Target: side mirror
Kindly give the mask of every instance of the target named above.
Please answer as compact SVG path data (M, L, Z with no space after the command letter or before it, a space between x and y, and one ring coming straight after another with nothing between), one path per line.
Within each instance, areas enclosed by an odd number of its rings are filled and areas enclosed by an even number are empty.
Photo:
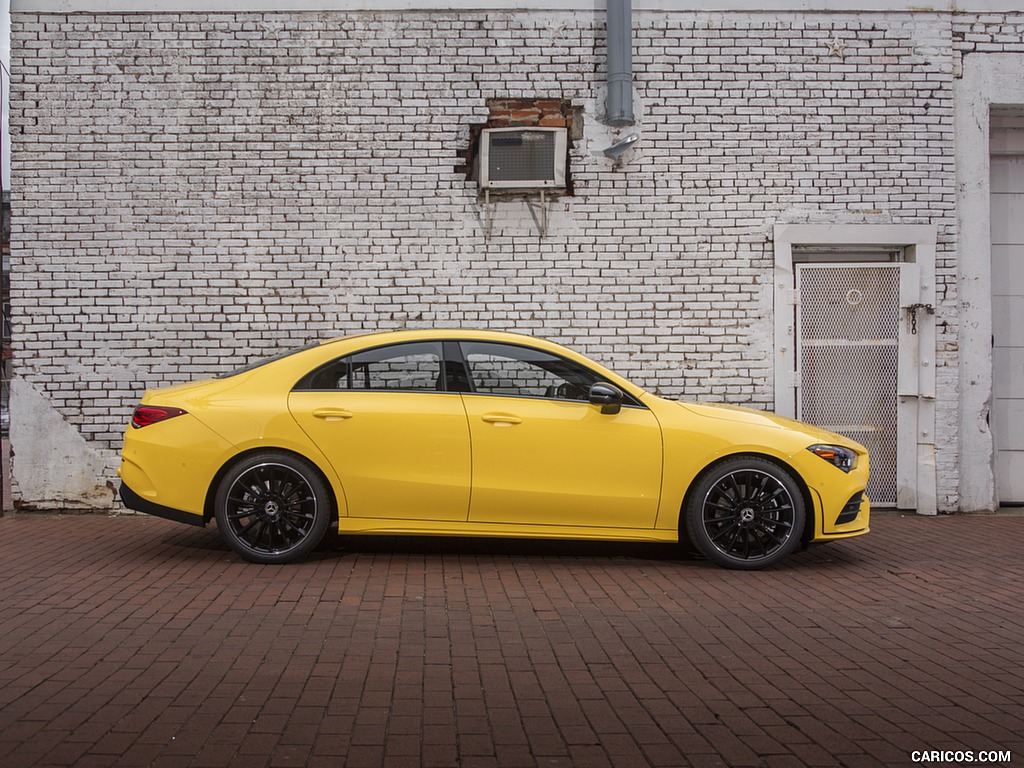
M589 403L601 406L601 413L610 415L617 414L621 409L621 405L624 398L622 391L613 385L606 382L596 382L589 388Z

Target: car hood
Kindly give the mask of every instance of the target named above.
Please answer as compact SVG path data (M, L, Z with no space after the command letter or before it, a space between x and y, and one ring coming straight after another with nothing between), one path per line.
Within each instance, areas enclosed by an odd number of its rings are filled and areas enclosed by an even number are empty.
M700 416L753 425L798 431L807 435L811 439L825 443L856 447L863 453L864 448L851 439L810 424L769 412L744 407L722 404L700 404L679 402L680 406Z

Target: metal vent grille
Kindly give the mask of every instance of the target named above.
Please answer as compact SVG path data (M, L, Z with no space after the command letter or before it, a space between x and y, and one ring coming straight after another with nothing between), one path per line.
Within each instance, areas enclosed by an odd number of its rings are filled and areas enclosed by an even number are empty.
M555 170L556 136L551 132L527 131L493 133L490 137L488 164L489 179L493 182L555 182Z
M900 273L898 266L859 267L802 266L798 268L800 361L800 419L857 440L868 448L871 455L871 476L867 493L875 504L895 505L897 497L897 416Z

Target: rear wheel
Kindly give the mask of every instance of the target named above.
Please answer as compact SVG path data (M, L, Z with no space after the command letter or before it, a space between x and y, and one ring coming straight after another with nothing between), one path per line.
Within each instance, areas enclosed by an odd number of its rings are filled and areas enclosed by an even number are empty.
M805 507L803 497L791 474L779 465L761 458L750 456L728 460L714 467L697 480L687 505L685 516L688 539L708 558L725 567L751 570L774 565L793 551L799 544L805 521Z
M261 453L245 458L227 472L219 485L215 499L215 515L220 533L228 545L246 560L259 563L286 563L301 559L314 549L323 537L331 519L331 509L328 489L319 474L308 462L286 453Z

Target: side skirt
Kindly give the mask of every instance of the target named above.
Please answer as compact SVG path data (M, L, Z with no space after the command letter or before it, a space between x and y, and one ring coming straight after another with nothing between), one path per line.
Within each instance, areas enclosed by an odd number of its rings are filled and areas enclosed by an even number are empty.
M339 520L339 534L390 535L475 536L512 538L532 538L578 540L611 540L674 543L678 542L678 531L665 529L639 529L507 524L437 521L419 521L366 518L350 518L344 517Z

